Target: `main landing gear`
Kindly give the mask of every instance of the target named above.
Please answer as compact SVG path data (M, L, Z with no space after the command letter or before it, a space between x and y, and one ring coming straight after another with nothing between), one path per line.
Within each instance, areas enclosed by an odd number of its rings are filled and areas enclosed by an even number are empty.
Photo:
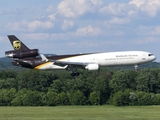
M79 73L77 72L75 73L71 73L71 76L76 77L74 76L79 76Z
M138 65L135 65L134 68L136 72L140 72L139 71Z
M78 74L77 69L78 68L74 67L73 66L71 76L76 77L74 76L79 76L79 72Z

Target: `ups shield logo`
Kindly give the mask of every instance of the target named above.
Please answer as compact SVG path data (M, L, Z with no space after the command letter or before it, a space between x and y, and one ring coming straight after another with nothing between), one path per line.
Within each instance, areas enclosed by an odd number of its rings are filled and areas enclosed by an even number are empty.
M18 40L17 40L13 42L13 46L15 50L19 50L21 47L21 42Z

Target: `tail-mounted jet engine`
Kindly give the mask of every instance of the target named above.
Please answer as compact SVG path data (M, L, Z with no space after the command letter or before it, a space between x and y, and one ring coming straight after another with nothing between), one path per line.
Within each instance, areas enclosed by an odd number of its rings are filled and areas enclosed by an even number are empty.
M39 55L39 52L38 51L40 50L36 49L31 49L33 50L21 51L15 51L17 50L7 51L6 50L5 55L10 58L16 58L20 59L24 58L35 57Z

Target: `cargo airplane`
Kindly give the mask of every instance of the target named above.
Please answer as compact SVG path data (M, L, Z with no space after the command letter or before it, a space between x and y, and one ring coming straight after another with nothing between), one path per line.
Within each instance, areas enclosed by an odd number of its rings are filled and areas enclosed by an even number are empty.
M79 74L76 68L80 68L88 70L97 70L102 66L124 66L133 65L135 68L135 70L138 70L138 65L150 62L155 60L156 58L152 53L144 51L128 51L108 52L92 53L78 54L60 55L46 56L42 54L39 54L38 49L30 49L14 35L8 35L8 37L14 49L15 50L7 51L6 50L5 55L10 58L13 58L12 64L18 66L34 69L45 69L43 70L50 69L57 69L55 70L63 69L70 70L72 71L71 75L74 76L78 76Z

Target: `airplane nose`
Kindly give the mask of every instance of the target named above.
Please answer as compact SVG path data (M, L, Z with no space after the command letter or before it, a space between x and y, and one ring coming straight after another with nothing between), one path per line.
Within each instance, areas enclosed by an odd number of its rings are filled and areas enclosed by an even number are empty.
M157 59L156 58L156 56L153 56L153 60Z
M149 59L152 61L154 61L156 58L156 56L153 56Z

